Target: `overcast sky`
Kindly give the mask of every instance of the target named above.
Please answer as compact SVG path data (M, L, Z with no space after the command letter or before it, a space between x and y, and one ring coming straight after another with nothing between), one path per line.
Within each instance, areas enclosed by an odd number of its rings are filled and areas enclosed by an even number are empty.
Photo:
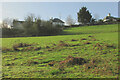
M97 16L95 17L102 19L106 16L109 14L107 13L111 13L112 16L118 17L118 2L6 2L2 3L2 17L5 18L9 17L10 18L15 18L20 20L24 20L25 16L26 16L31 13L35 14L35 16L40 16L42 19L47 20L51 18L51 17L56 18L60 18L65 21L67 16L70 15L76 20L77 20L77 13L81 7L86 6L90 12L93 16L93 17Z

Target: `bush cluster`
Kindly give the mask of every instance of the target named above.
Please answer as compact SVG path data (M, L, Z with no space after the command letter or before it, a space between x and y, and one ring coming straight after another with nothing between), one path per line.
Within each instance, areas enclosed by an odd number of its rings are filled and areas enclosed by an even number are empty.
M11 28L2 28L2 37L24 37L39 36L48 36L55 35L59 34L62 30L62 27L64 26L58 25L53 25L51 21L50 20L46 21L42 20L39 18L34 18L31 16L26 16L28 17L24 19L26 20L22 23L22 28L18 27L20 28L16 27L19 25L13 25L13 27Z

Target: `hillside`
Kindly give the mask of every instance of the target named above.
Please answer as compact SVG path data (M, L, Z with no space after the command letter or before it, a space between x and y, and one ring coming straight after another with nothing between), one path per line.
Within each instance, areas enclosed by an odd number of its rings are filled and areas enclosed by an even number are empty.
M107 25L91 26L77 27L65 29L61 35L55 36L51 36L33 37L29 37L9 38L3 38L2 41L2 57L3 73L3 77L6 78L57 78L106 78L114 78L118 77L118 49L118 26L117 24L113 24L111 25Z

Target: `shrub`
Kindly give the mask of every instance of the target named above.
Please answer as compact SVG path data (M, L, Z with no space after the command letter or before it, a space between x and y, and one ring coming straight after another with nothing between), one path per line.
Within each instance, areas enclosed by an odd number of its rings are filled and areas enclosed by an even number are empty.
M21 21L23 22L21 24L23 28L17 28L15 27L19 24L16 24L16 26L14 26L11 28L2 28L2 37L20 37L18 36L23 37L29 36L27 37L34 36L47 36L56 35L60 33L62 31L63 27L64 26L58 25L53 25L51 21L49 20L50 21L46 21L42 20L38 17L35 18L33 15L28 15L25 19L25 21Z

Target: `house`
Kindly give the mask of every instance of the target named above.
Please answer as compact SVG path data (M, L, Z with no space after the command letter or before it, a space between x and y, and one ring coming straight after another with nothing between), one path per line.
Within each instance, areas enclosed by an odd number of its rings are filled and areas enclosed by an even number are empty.
M103 20L103 22L113 21L117 21L117 18L116 18L112 16L111 16L110 12Z
M61 20L57 18L53 18L55 19L50 19L50 21L51 21L53 25L59 25L64 26L64 22Z
M13 20L13 28L22 29L23 29L23 25L24 21L21 21Z

